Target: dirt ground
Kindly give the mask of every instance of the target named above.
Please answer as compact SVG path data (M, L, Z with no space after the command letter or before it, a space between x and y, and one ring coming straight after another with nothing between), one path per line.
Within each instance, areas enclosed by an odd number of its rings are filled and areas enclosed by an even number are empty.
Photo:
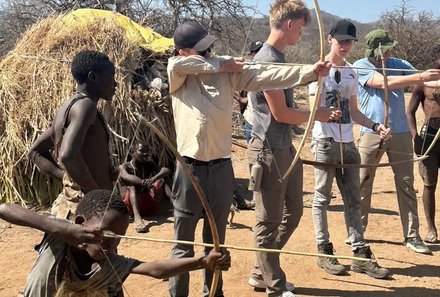
M282 255L281 262L288 279L296 285L296 296L318 296L397 297L418 296L429 297L440 296L440 244L429 245L434 255L423 255L414 253L402 245L403 238L392 172L390 168L379 168L374 184L372 208L368 230L365 235L381 265L391 270L393 276L391 280L375 280L366 275L349 272L347 276L331 276L316 266L314 257ZM41 232L16 226L9 227L5 222L0 220L0 296L15 296L24 286L27 274L37 254L32 248L41 240ZM313 167L304 165L304 214L299 226L284 249L301 252L316 252L313 226L311 218L311 205L314 181ZM265 293L253 291L247 284L248 276L255 259L254 253L232 250L233 264L231 270L223 274L225 296L256 297L266 296ZM123 240L120 245L120 253L126 256L148 261L170 257L171 245L144 241ZM351 248L344 243L345 231L342 200L336 186L334 186L334 196L329 213L329 219L331 238L338 255L351 255ZM254 211L241 211L234 216L238 229L227 229L226 244L253 247L253 239ZM146 277L131 275L125 283L126 296L167 296L167 282ZM160 215L151 218L149 237L173 239L173 214L165 207ZM246 192L247 172L246 150L234 145L232 158L240 192L250 197ZM420 225L421 236L426 234L426 226L421 199L423 187L415 165L416 188L418 192ZM191 273L191 296L201 296L203 279L200 271ZM310 145L306 144L302 158L311 159ZM127 235L137 235L131 223ZM437 208L437 226L440 226L440 207ZM341 260L349 269L350 260ZM200 241L200 227L195 238ZM202 250L196 247L196 252L199 256ZM293 142L298 145L298 138ZM381 162L387 162L385 157ZM440 196L439 189L436 197Z

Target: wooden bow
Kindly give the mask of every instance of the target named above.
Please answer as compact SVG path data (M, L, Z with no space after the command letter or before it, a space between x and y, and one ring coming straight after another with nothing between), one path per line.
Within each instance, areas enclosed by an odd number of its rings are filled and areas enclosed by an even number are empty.
M296 153L292 162L284 175L280 178L280 182L283 182L289 175L292 170L299 159L301 151L303 148L312 128L321 93L323 88L322 83L323 78L320 76L318 76L317 87L315 94L310 105L310 113L307 125L305 130L304 135L299 145ZM324 49L325 40L323 24L320 8L317 0L313 0L316 15L318 23L320 36L320 61L324 61L325 56Z
M440 130L439 128L435 136L427 150L421 155L427 157L429 153L433 148L437 142L440 137ZM439 81L437 81L435 88L437 88L439 83ZM430 113L429 118L431 117L431 112ZM432 112L432 104L431 106L431 110ZM426 136L425 134L425 138L426 140Z
M220 252L220 243L218 231L212 211L200 184L195 177L191 170L185 162L180 154L174 146L170 141L158 128L153 125L143 117L141 115L141 119L145 121L146 125L159 137L172 152L175 156L178 161L181 165L184 172L186 174L195 190L203 207L210 226L215 251ZM220 274L220 270L215 270L214 273L209 296L212 297L214 296L217 288Z

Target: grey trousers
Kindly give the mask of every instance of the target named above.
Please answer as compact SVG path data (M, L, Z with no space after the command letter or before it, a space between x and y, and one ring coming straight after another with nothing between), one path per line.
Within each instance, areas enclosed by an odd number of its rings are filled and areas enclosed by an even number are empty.
M189 165L202 187L213 213L219 234L220 243L224 243L227 220L232 202L233 197L234 181L231 159L225 159L225 161L210 165ZM194 241L195 237L195 229L200 218L202 218L204 213L202 205L189 179L184 173L180 163L178 161L173 183L173 198L175 239L179 240ZM189 273L185 273L169 279L169 290L170 296L177 297L189 296ZM176 244L172 250L172 258L194 257L194 252L193 246L180 244ZM205 218L202 232L203 242L208 243L213 243L209 222ZM209 270L204 271L205 282L203 295L208 296L212 281L213 272ZM221 275L219 281L215 296L223 296ZM212 248L204 248L205 255L209 253Z
M366 245L363 234L363 228L361 219L360 202L359 177L359 168L344 168L344 175L340 168L327 167L321 166L315 166L315 193L312 208L312 212L317 244L326 244L330 242L330 236L328 228L327 210L331 201L331 197L333 180L336 176L336 181L344 203L344 214L347 230L352 243L352 249L355 250ZM335 141L331 138L315 139L312 142L312 150L314 155L315 161L332 164L337 164L341 162L340 143ZM343 158L344 164L360 164L360 155L355 145L352 141L351 143L343 143Z
M295 154L296 150L292 147L284 149L273 149L272 153L269 149L263 147L261 140L253 138L248 145L248 156L250 164L254 164L260 151L265 154L265 159L263 163L263 174L261 184L261 191L254 192L256 220L256 224L254 229L255 243L256 247L261 248L282 249L298 225L303 213L303 164L301 160L297 163L288 178L282 184L279 180L281 175L284 174L291 163ZM257 274L261 273L265 282L267 287L266 291L269 296L280 296L286 289L286 278L285 274L281 268L279 254L275 253L271 253L257 252L257 266L252 273Z
M392 167L396 189L401 222L403 229L403 237L412 238L419 235L419 220L416 194L414 188L413 162L407 162L406 163L393 165ZM412 159L413 149L410 133L400 133L398 134L392 134L392 138L386 141L383 147L387 154L389 161L393 162ZM361 182L371 170L371 176L367 182L361 192L361 210L364 229L366 229L368 222L368 215L371 205L371 197L376 168L361 168L360 173L360 178ZM374 163L377 150L380 142L380 137L376 134L364 133L360 135L359 146L359 150L361 157L361 162L368 164Z

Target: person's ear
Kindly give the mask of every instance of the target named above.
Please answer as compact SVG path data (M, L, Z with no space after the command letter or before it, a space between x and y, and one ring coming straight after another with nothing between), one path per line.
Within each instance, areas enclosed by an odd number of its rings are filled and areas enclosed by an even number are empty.
M289 31L292 27L294 25L292 24L292 20L288 19L286 23L286 27Z
M90 71L87 76L88 78L88 80L92 81L96 81L97 77L97 74L95 72L91 71Z
M85 218L84 217L79 215L80 216L76 216L74 220L74 223L80 225L81 225L85 222Z
M328 43L331 44L331 41L333 37L329 34L327 38Z
M179 48L178 53L180 56L185 56L183 57L188 56L188 54L185 50L181 49L180 50Z

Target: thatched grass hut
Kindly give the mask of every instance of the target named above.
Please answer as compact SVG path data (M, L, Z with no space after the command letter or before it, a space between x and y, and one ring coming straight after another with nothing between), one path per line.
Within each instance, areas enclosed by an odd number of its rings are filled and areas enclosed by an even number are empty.
M173 49L173 41L136 24L120 14L106 11L83 9L68 14L51 17L43 20L33 26L23 35L14 48L0 63L0 202L20 201L24 203L48 204L55 198L60 189L59 183L42 175L28 160L27 153L34 140L49 126L58 107L70 97L75 87L70 71L70 61L77 52L84 49L98 50L107 53L116 66L116 78L118 86L113 102L102 103L99 107L107 121L111 136L114 166L120 164L127 154L129 143L134 137L141 138L149 143L161 165L172 165L173 158L156 137L149 132L138 120L138 113L150 120L158 117L157 125L174 143L175 135L169 98L159 91L149 87L151 79L158 76L166 79L166 61Z

